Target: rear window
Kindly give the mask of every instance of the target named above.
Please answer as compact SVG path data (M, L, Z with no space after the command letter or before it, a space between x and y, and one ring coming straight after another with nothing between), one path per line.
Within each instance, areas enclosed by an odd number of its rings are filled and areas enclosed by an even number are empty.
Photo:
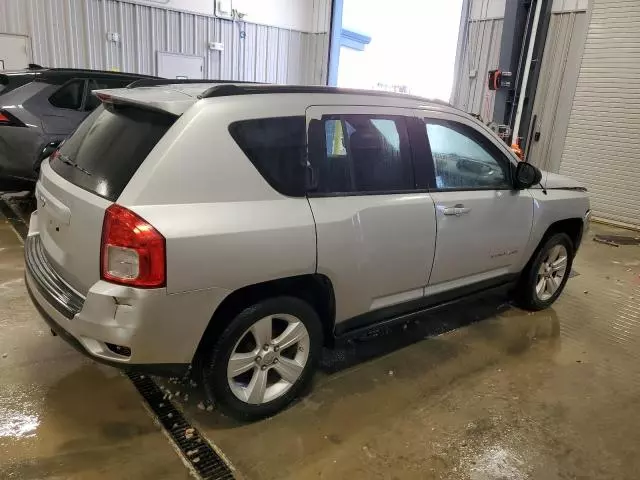
M305 173L304 158L306 145L305 132L305 117L301 116L294 117L279 117L247 120L235 122L230 125L229 130L233 138L259 172L273 188L285 195L292 196L305 196Z
M51 168L61 176L79 187L112 201L116 200L139 167L156 144L161 139L177 118L169 114L147 110L131 106L111 106L100 106L81 124L73 135L65 142L60 150L60 154L51 160Z

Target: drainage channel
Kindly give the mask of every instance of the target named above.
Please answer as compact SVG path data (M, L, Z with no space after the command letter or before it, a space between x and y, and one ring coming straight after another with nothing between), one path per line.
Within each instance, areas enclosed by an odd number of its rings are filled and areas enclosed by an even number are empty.
M187 421L181 413L166 396L153 380L146 376L134 373L127 373L129 378L150 407L158 420L191 468L202 480L230 480L234 478L233 473L222 458L200 433L191 425Z
M157 422L164 430L170 440L175 446L186 465L194 476L203 480L231 480L235 478L233 472L223 457L200 433L196 428L187 421L181 412L150 377L127 371L127 375L145 401ZM0 195L0 212L12 226L23 241L26 237L28 232L28 226L23 217L23 213L18 205L12 201L11 197Z

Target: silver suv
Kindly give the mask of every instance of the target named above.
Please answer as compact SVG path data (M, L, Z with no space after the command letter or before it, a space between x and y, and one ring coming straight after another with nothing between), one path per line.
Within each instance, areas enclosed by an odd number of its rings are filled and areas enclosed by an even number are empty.
M567 178L542 172L518 159L493 132L470 116L447 105L410 96L319 87L248 85L179 84L98 91L102 104L43 165L36 192L38 210L32 215L26 245L26 284L35 304L54 331L93 359L116 366L172 375L184 372L190 364L201 377L207 393L225 413L247 420L273 415L291 402L309 384L323 346L360 334L381 323L404 322L440 305L494 288L511 287L520 306L533 310L549 307L563 290L589 217L589 201L584 188Z

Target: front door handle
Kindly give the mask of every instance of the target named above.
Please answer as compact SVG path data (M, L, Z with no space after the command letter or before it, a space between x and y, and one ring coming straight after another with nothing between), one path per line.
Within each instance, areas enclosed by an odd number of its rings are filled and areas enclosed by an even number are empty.
M447 207L443 209L443 211L444 215L453 216L453 215L458 216L469 213L472 209L468 207L466 207L462 204L458 204L453 207Z

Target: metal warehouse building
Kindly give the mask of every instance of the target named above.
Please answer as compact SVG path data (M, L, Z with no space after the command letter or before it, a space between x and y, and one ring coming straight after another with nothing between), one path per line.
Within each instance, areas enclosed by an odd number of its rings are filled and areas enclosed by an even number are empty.
M528 125L521 125L520 130L527 144L527 159L543 169L571 176L583 182L591 192L594 212L597 217L636 227L640 226L640 181L636 145L639 139L640 71L640 5L637 1L603 0L555 0L544 6L549 9L547 32L537 40L537 86L527 93L530 111ZM513 29L513 18L505 18L505 9L517 3L503 0L471 0L465 4L464 24L459 41L459 64L456 73L457 83L451 99L455 105L488 121L493 119L495 94L486 88L487 71L499 66L504 21Z

